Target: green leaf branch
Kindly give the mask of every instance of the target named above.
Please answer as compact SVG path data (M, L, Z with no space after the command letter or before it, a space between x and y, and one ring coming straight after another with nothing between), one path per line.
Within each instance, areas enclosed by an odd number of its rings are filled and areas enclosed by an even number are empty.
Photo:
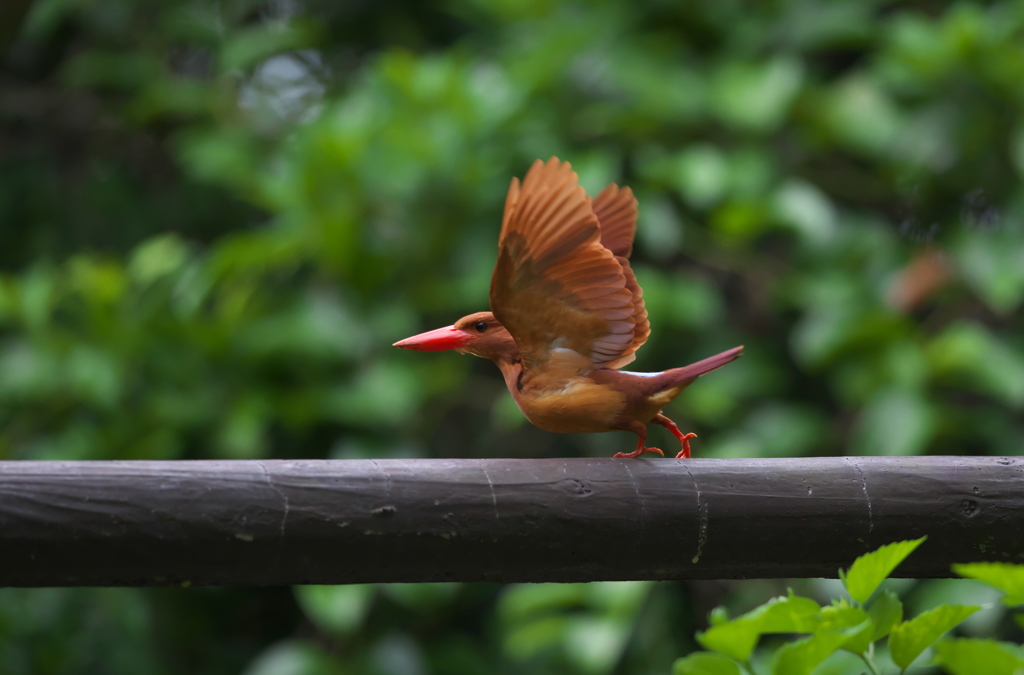
M1024 675L1024 647L990 639L951 639L943 637L983 607L978 605L942 604L905 620L903 603L894 592L879 587L927 538L894 542L857 558L848 570L840 570L839 576L850 598L837 598L825 607L811 599L792 594L775 598L740 616L731 619L722 607L711 613L711 626L695 638L707 650L686 656L675 662L673 675L759 675L753 656L758 652L757 664L767 664L769 675L809 675L836 652L845 651L859 656L870 674L906 673L930 647L934 656L931 663L954 675L967 675L982 672L993 675ZM1005 563L973 563L953 566L958 575L990 585L1006 593L1001 603L1010 606L1024 605L1024 566ZM773 634L791 635L791 639L776 648L758 648L762 637ZM885 651L876 649L885 639L890 663L879 657Z

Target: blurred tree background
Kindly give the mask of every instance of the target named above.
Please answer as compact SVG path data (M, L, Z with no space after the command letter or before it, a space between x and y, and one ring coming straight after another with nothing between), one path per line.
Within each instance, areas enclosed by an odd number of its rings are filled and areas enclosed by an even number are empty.
M633 446L628 434L553 436L525 424L491 363L452 354L423 355L390 348L395 340L485 308L505 189L537 157L569 159L592 194L613 180L634 187L641 210L635 265L655 330L635 369L677 367L742 342L747 356L689 389L669 410L682 428L702 434L694 453L706 457L866 454L1016 454L1024 441L1024 343L1018 309L1024 296L1024 0L960 2L862 0L743 2L358 1L7 0L0 19L0 459L104 459L605 456ZM666 673L717 602L746 610L783 585L752 582L560 585L396 585L283 589L7 589L0 592L0 668L5 674L244 673L250 675L532 673ZM904 583L912 604L957 598L962 582ZM971 619L967 631L992 631L994 623ZM803 581L813 592L828 593L830 581ZM671 446L667 432L652 431L654 443ZM828 673L860 672L837 661Z

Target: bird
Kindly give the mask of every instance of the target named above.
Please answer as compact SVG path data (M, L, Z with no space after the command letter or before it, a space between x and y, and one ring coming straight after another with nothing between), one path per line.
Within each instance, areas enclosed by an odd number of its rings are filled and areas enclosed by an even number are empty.
M489 359L498 366L510 394L526 418L537 427L555 433L630 431L640 437L634 451L616 453L613 458L634 458L650 453L664 456L662 449L646 446L648 422L666 427L681 443L677 458L690 458L692 433L683 433L662 409L699 377L740 357L741 345L686 366L650 373L624 371L651 332L640 286L629 263L639 210L632 189L612 183L591 200L569 163L553 157L546 162L536 159L521 182L513 177L507 194L490 290L490 310L468 314L451 325L400 340L392 346L421 352L450 350Z

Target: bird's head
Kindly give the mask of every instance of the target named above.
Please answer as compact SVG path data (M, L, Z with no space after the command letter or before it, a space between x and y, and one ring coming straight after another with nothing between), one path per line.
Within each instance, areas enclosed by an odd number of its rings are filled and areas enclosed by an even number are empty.
M491 312L479 312L462 317L453 325L425 332L396 342L393 346L417 351L441 351L454 349L460 353L467 353L493 360L518 356L518 351L514 339Z

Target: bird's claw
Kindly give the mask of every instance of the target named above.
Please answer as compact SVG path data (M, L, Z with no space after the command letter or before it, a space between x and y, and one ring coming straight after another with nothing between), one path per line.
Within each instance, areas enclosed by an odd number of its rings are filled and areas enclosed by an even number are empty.
M689 440L697 437L697 434L690 432L683 435L679 438L683 449L676 455L676 459L687 458L691 458L691 450Z
M613 455L613 458L635 458L647 453L655 453L661 456L665 456L661 449L654 447L643 447L629 453L620 452Z

